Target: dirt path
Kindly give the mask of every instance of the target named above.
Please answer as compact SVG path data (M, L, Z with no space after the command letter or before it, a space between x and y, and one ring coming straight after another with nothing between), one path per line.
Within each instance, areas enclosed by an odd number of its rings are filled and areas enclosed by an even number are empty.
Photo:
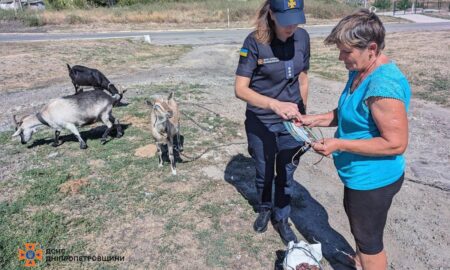
M450 234L448 227L450 220L449 200L450 180L450 155L450 137L448 131L450 127L450 110L417 100L412 100L410 116L410 143L406 155L408 166L405 184L394 202L387 225L385 235L385 244L389 255L390 269L450 269L450 260L448 253L450 242ZM326 159L316 166L310 165L318 157L312 154L306 154L304 162L296 172L298 203L294 207L292 220L304 238L320 240L324 247L324 252L332 259L338 253L337 249L353 244L348 224L341 203L343 189L330 160ZM131 88L127 96L137 95L141 91L133 87L133 84L175 82L206 85L207 97L200 102L218 104L211 107L223 117L243 122L245 105L234 97L233 84L238 46L230 45L199 46L171 66L155 68L147 72L123 78L113 78ZM13 93L0 94L3 105L2 113L0 117L0 130L9 129L9 115L13 113L34 111L45 103L49 98L72 93L72 86L67 84ZM312 75L309 105L311 113L328 111L336 106L339 93L344 86L343 82L334 82ZM216 166L206 168L205 173L222 179L228 175L239 174L238 169L232 169L232 159L238 156L248 159L245 146L235 146L228 149L229 156L217 162ZM333 130L325 130L324 135L331 136ZM134 239L144 239L145 235L137 235ZM245 134L242 125L240 133ZM186 121L185 125L193 124Z

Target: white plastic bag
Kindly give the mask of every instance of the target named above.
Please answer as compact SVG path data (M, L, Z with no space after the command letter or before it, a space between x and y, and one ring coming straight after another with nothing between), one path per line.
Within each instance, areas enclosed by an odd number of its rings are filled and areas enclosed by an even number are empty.
M297 265L304 263L308 263L309 265L313 265L321 267L319 262L322 258L321 243L313 244L309 244L303 241L298 242L300 243L294 243L292 240L288 245L285 257L283 263L283 270L295 270Z

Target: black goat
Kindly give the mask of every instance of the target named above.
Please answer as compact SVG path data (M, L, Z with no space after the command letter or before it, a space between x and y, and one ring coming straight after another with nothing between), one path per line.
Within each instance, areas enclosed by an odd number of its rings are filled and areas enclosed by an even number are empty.
M67 66L69 71L69 75L75 88L75 95L84 90L80 86L92 86L96 90L106 90L112 95L119 95L120 97L117 102L121 102L120 101L125 91L121 89L121 91L118 90L115 85L110 82L103 73L96 69L93 69L85 66L77 65L71 67L68 63Z

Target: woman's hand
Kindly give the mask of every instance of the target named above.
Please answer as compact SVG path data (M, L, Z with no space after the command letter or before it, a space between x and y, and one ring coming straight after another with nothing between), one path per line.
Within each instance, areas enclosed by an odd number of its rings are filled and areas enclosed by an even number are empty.
M299 126L316 127L318 124L320 119L319 118L317 115L302 115L301 119L296 119L294 122L295 125L301 127Z
M298 120L293 122L296 126L319 127L332 127L337 126L337 109L334 109L334 110L327 113L322 114L308 115L302 115L301 118L297 119Z
M320 141L316 142L312 144L312 147L316 152L325 156L329 156L332 153L336 151L340 150L340 148L341 140L334 138L327 138Z
M276 113L279 116L285 120L288 120L295 119L299 121L302 119L302 115L300 113L298 109L298 105L296 103L288 102L284 102L276 100L273 100L270 104L270 109Z

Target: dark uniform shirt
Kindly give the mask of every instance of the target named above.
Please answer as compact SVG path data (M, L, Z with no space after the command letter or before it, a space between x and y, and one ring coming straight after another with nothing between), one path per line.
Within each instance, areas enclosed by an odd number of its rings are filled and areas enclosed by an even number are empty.
M278 100L302 104L301 99L298 77L300 72L309 70L310 46L309 34L303 28L298 28L290 38L283 42L275 37L270 44L262 44L257 42L254 37L255 32L250 33L245 41L241 50L239 64L235 75L251 78L249 87L258 93ZM266 124L278 123L283 120L271 110L260 108L247 104L247 110L254 112L261 121Z

